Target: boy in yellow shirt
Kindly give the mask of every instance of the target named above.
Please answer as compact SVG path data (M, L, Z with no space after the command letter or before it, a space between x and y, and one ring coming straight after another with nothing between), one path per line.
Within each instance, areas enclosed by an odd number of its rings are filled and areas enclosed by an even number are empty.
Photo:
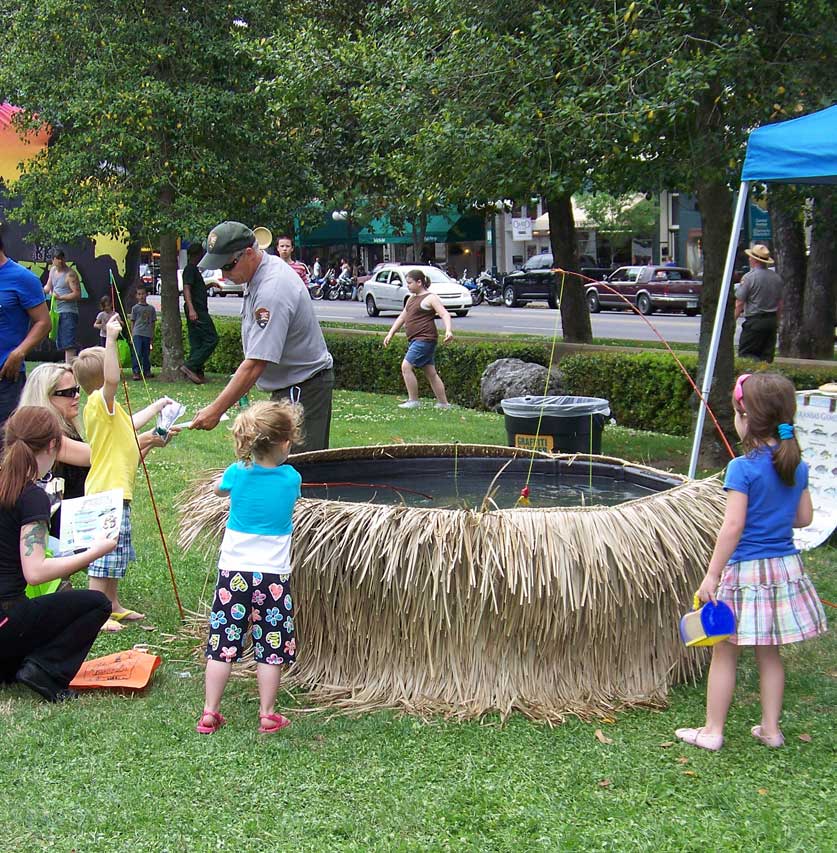
M85 495L119 488L123 490L124 501L121 527L116 548L113 552L91 563L88 569L89 588L103 592L112 603L112 616L103 630L121 630L121 622L140 621L145 615L123 607L118 600L118 581L124 577L129 563L136 559L131 537L131 503L137 467L140 460L153 446L163 446L166 442L152 430L137 436L135 431L157 415L171 400L164 396L134 415L133 420L115 398L121 377L116 340L122 328L118 314L114 314L106 324L106 347L90 347L81 351L73 364L74 378L89 396L82 416L91 453L91 464L85 485Z

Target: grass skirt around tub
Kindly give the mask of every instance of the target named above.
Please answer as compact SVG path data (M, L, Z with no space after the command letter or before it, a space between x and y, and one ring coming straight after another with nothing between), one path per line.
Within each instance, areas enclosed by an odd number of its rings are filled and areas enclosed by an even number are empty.
M736 633L729 641L738 645L780 645L798 642L826 633L827 625L824 610L811 580L805 572L801 557L797 555L743 561L728 564L722 576L716 597L732 608L736 621Z

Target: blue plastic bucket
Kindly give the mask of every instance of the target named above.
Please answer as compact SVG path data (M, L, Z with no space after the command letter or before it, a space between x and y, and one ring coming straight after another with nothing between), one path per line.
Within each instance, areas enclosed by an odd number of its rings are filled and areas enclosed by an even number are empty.
M733 612L724 602L718 602L714 605L711 601L702 606L696 594L694 600L694 609L682 617L680 621L680 636L686 646L710 646L727 639L735 633L736 626Z

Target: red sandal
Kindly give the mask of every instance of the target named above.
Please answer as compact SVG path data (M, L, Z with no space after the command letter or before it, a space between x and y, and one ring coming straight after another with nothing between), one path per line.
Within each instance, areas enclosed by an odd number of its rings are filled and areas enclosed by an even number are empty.
M212 734L218 731L226 722L225 718L219 713L204 709L196 727L196 732L203 734ZM212 718L212 723L207 725L202 722L205 716Z
M275 733L290 725L292 721L280 714L273 713L271 714L264 714L260 715L260 720L259 733ZM260 722L265 720L271 721L268 725Z

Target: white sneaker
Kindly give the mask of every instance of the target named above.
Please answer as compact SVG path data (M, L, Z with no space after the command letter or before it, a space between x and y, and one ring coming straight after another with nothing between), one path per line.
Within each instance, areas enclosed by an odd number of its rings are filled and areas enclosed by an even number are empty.
M438 402L435 404L435 408L438 409L443 410L447 410L451 408L451 404L449 403L444 403Z
M408 400L403 403L399 404L398 408L407 409L414 409L420 407L420 401L416 400Z

